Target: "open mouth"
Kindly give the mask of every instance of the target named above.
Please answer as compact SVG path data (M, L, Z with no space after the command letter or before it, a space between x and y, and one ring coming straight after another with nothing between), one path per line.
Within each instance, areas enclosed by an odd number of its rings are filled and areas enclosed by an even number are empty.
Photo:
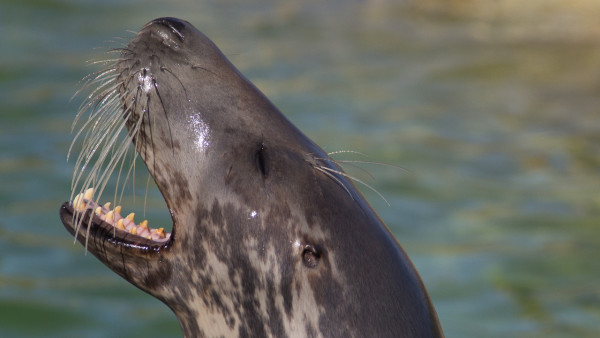
M83 142L82 149L77 159L72 188L80 192L69 202L65 202L60 209L61 218L65 226L87 249L90 241L106 241L121 245L132 246L143 249L165 247L173 236L162 227L151 227L147 220L136 222L134 213L124 213L121 206L111 207L110 203L103 204L100 202L103 189L114 171L118 173L117 186L123 170L127 176L121 181L123 188L131 175L135 160L140 154L138 150L143 149L146 155L149 150L142 144L150 139L141 133L149 122L146 114L134 110L138 107L141 112L147 111L146 107L129 106L123 108L122 104L128 92L120 92L115 80L116 76L124 76L131 80L133 76L127 76L119 66L112 65L108 70L97 73L87 82L90 84L101 83L80 110L74 124L84 115L89 112L89 116L74 139L73 144L82 134ZM133 143L134 155L128 169L125 163Z
M80 108L73 125L80 128L69 151L69 156L76 141L82 142L81 150L75 164L75 170L71 189L77 193L70 201L63 204L60 210L61 218L66 228L87 248L89 243L101 241L144 249L165 247L174 237L162 227L151 227L146 220L136 222L134 213L125 213L121 206L111 207L110 203L102 204L101 197L103 190L112 174L117 173L117 190L125 186L132 175L135 180L134 165L135 160L139 155L146 162L148 156L154 156L155 146L156 119L149 119L152 90L158 91L155 80L146 67L139 66L139 61L132 51L135 47L113 50L118 54L118 58L100 62L106 65L105 69L88 76L82 89L90 89L90 94ZM155 180L156 167L151 167L150 176ZM128 169L126 159L132 159ZM129 157L132 144L134 155ZM174 223L173 210L169 208ZM156 84L148 87L148 83Z
M124 232L155 241L165 241L169 239L171 233L165 232L164 227L156 228L149 227L147 219L137 224L134 219L135 213L130 213L124 217L121 215L122 207L118 206L111 210L109 202L103 205L100 205L92 200L94 189L90 188L83 193L78 194L73 201L72 207L74 211L84 214L89 210L93 210L93 215L98 218L103 222L107 223L113 227L115 231Z
M131 247L132 246L142 249L148 249L166 246L172 235L162 227L152 228L146 219L136 223L134 212L123 216L121 206L117 206L111 209L110 202L102 205L93 200L94 188L89 188L84 192L76 195L72 202L65 202L62 206L60 212L63 222L68 230L83 244L87 247L90 240L97 241L101 240Z

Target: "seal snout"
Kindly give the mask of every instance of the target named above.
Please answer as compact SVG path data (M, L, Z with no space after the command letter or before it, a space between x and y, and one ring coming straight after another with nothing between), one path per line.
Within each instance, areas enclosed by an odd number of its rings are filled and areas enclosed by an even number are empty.
M184 32L186 28L187 22L176 18L168 17L163 17L154 20L150 22L147 26L151 26L156 25L162 26L168 29L171 34L172 32L172 37L176 38L181 42L183 42L185 38Z

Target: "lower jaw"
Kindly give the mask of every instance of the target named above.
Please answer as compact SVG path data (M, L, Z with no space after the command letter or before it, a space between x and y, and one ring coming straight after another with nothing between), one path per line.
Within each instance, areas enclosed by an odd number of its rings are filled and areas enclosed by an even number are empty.
M93 196L93 187L82 194L76 196L73 203L73 208L78 212L85 212L88 210L93 210L94 214L100 218L103 221L113 226L117 229L145 238L157 241L165 241L169 239L170 233L164 231L164 228L152 228L148 227L148 222L146 219L138 224L134 221L135 214L131 213L124 218L121 214L121 206L118 206L111 210L110 209L110 203L107 203L101 206L90 198Z
M88 227L101 227L111 233L109 240L117 240L120 238L129 242L133 242L146 243L152 246L159 245L163 245L169 241L171 233L165 231L163 227L155 228L149 227L147 219L137 224L134 219L135 214L131 213L124 217L121 214L121 205L110 210L110 203L101 205L93 200L94 189L90 188L75 197L72 203L65 203L61 210L61 215L65 224L70 232L74 234L78 232L82 226L87 229L85 233L89 233ZM72 219L65 219L62 209L63 209L72 216L65 216Z

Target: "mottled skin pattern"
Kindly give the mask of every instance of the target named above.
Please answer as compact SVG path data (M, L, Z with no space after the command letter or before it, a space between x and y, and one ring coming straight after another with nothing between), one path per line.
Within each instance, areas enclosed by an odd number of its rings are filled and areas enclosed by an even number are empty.
M332 178L315 168L320 166L340 170L323 151L297 129L246 79L234 68L211 41L187 22L169 18L160 18L146 25L123 52L119 66L121 75L117 82L123 95L124 109L133 109L137 114L129 123L144 117L144 129L134 138L137 148L166 200L174 221L172 238L164 244L113 231L106 223L95 221L90 224L88 250L125 279L166 303L177 314L185 337L239 336L244 337L438 337L442 335L433 306L413 265L383 223L349 180L337 174ZM65 203L61 209L61 218L73 234L72 208ZM84 243L88 224L85 219L76 237Z

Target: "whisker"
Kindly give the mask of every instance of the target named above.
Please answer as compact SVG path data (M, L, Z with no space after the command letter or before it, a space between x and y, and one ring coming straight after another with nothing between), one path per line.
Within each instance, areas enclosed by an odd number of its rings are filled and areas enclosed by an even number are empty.
M390 204L385 197L374 188L370 185L363 181L357 178L347 174L341 171L337 170L328 167L322 166L320 166L316 168L320 168L329 172L338 174L353 180L364 185L365 186L376 193L380 197L385 201L388 206L390 206Z
M200 69L209 73L215 76L217 76L217 74L210 70L199 65L192 65L191 68L194 69Z
M369 157L365 154L357 151L349 150L337 150L339 151L335 151L327 153L328 156L330 156L342 153L349 153L361 155L367 157Z
M166 67L165 66L161 66L159 70L164 71L172 75L179 83L186 97L186 100L189 100L187 93L187 89L186 88L180 79L170 70Z
M359 166L349 163L349 165L350 165L355 168L360 170L370 177L372 179L374 179L373 175L370 173L365 169ZM314 158L318 160L330 162L335 164L341 167L341 165L338 160L336 160L329 158Z
M351 192L342 181L330 172L326 170L322 167L315 167L315 169L323 173L327 176L332 179L346 191L353 200L354 198Z
M167 110L164 104L164 102L160 93L158 89L158 87L155 80L153 80L153 87L160 102L163 109L164 115L166 119L169 132L170 142L171 140L171 147L173 155L174 156L175 156L174 149L175 151L174 146L170 124L169 117L168 118Z
M354 163L367 164L371 164L385 166L391 167L402 170L403 171L409 174L413 174L415 173L406 168L396 165L388 163L382 162L373 161L353 160L337 160L321 158L317 158L317 159L327 161L332 161L336 163L336 164L345 163L350 164ZM356 166L357 168L361 168L362 169L361 167Z

